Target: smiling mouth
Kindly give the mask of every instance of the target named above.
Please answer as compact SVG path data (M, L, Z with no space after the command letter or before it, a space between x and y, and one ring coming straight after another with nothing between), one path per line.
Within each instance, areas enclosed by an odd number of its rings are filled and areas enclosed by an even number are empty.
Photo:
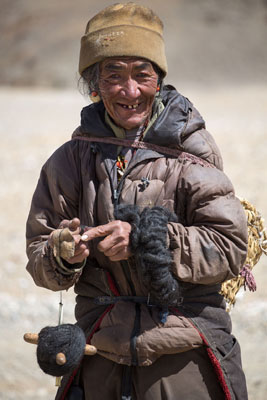
M125 109L130 109L128 110L133 109L138 109L136 108L140 105L139 104L129 105L118 103L121 107Z

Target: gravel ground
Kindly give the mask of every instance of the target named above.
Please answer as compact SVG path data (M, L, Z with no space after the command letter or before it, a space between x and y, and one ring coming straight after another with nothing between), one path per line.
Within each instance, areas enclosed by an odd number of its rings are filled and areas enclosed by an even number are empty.
M32 194L36 184L41 166L51 153L62 143L68 140L72 132L79 122L79 114L81 107L87 103L79 93L67 90L63 91L16 89L1 87L0 92L1 177L0 192L1 225L0 236L2 259L0 274L0 400L34 400L41 399L52 400L56 390L54 379L44 374L37 365L34 346L24 343L22 337L25 332L38 332L44 326L57 324L59 295L35 286L25 270L26 261L25 250L25 225ZM257 206L263 216L267 216L266 156L267 142L267 89L259 86L225 87L211 88L180 86L180 91L192 100L206 120L208 130L213 133L223 155L226 172L234 184L237 194L248 199ZM258 288L256 293L243 292L239 297L236 306L232 312L233 330L240 342L243 352L243 364L247 378L250 400L265 400L267 391L266 364L267 299L265 295L267 258L263 257L254 270ZM74 295L71 290L64 294L64 322L73 322Z

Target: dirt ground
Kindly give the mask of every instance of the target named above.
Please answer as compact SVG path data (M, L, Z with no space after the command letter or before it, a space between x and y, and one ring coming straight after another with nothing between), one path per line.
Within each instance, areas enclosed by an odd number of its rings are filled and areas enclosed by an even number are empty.
M0 273L0 400L32 400L41 399L52 400L55 393L55 380L41 371L37 365L34 346L25 343L22 338L25 331L39 332L43 326L57 324L59 295L41 288L37 288L25 270L26 261L25 250L25 224L33 191L36 185L41 165L60 144L69 139L72 131L79 122L79 114L81 107L87 103L80 94L71 90L58 91L34 89L13 89L1 87L0 92L1 177L0 194L1 223L0 238L2 259ZM259 86L244 86L232 88L223 87L215 89L191 88L186 85L179 90L192 100L206 120L209 131L213 133L224 157L225 170L235 186L237 194L248 199L255 204L263 216L267 216L266 152L267 146L267 89ZM233 329L242 346L244 368L247 378L250 400L265 400L267 388L266 371L266 360L267 302L265 289L267 282L267 257L262 256L261 262L254 269L258 288L255 293L246 292L241 295L232 313ZM73 322L74 294L70 291L64 294L64 322Z

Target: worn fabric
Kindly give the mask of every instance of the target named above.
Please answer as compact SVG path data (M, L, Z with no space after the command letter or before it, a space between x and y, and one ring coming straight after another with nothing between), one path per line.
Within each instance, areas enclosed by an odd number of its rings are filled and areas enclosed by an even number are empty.
M155 13L150 9L131 2L126 4L115 4L107 7L92 18L87 24L85 33L81 39L81 44L79 64L79 69L80 75L88 67L109 57L122 56L133 56L147 59L157 65L162 72L163 77L167 74L167 65L163 35L163 23Z
M214 367L229 399L245 399L246 387L240 359L240 353L231 334L231 322L222 297L219 293L221 282L237 275L245 260L247 245L247 231L245 214L229 180L222 170L221 156L211 135L206 131L204 120L190 102L169 85L161 92L164 109L146 133L144 141L170 147L176 147L202 158L217 167L211 168L195 161L172 157L150 150L137 150L133 155L125 173L118 186L116 166L117 147L112 145L71 140L59 148L44 165L33 199L27 225L27 252L29 259L27 267L37 285L56 291L66 289L73 285L77 296L77 303L75 313L78 323L85 331L91 343L97 347L100 355L116 363L150 368L162 355L183 353L206 345L212 353ZM119 301L111 305L95 304L95 299L101 296L139 296L149 298L148 290L137 277L135 256L123 262L112 262L97 250L98 239L90 242L90 255L83 270L70 276L65 274L53 260L47 242L48 235L57 228L62 219L80 218L82 224L89 226L104 224L114 219L114 209L119 204L136 204L142 211L145 207L162 206L175 213L179 222L168 222L168 241L173 259L172 273L183 289L183 303L176 309L170 309L166 323L161 324L157 307L131 302ZM112 129L105 122L105 110L102 102L84 108L81 117L81 126L75 134L104 137L114 135ZM149 184L143 185L144 177Z
M200 348L179 354L167 355L161 357L150 367L132 367L132 400L172 400L176 399L187 400L224 400L225 396L217 379L213 368L204 349ZM84 388L85 400L116 400L120 398L124 366L109 361L100 356L93 358L86 357L81 374ZM103 385L103 378L99 372L100 370L107 379Z

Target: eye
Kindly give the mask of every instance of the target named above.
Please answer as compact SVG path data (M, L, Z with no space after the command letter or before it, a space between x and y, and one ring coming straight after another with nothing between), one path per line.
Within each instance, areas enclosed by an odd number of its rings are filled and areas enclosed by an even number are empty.
M115 73L112 74L108 76L110 77L107 78L114 80L121 78L120 77L120 75Z
M145 78L149 77L149 74L146 72L139 72L136 76L139 78Z

